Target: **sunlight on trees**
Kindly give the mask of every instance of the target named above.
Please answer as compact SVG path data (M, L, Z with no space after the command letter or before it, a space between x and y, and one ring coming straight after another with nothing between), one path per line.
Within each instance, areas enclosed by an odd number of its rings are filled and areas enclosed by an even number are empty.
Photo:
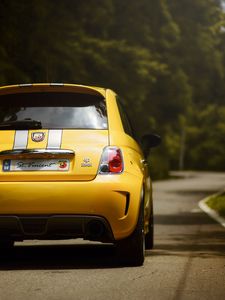
M134 121L138 136L148 132L158 132L162 137L163 142L161 148L152 152L149 159L154 161L152 172L155 178L166 177L169 169L184 169L225 170L224 140L225 134L225 29L225 13L220 0L143 0L139 1L129 0L70 1L44 0L19 1L13 0L0 0L0 79L1 85L32 82L66 82L98 85L112 88L120 94L129 110L130 116Z

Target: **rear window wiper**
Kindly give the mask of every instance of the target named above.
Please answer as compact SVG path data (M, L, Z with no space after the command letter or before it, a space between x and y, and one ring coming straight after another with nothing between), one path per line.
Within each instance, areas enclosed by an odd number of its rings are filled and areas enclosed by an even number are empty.
M40 121L38 121L30 119L26 119L22 120L14 121L9 121L1 122L0 125L0 130L14 130L31 129L41 129L42 127L42 125Z

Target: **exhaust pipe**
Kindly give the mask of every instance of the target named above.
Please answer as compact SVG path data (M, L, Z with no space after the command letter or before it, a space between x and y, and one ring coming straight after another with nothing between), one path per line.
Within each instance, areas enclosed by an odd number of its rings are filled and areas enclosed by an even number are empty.
M89 222L86 227L86 236L91 239L94 240L98 240L103 236L105 232L105 228L102 222L97 220L93 220Z

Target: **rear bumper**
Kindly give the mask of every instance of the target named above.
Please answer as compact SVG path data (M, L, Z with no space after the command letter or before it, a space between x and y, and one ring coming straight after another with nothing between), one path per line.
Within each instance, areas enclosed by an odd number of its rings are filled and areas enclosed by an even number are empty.
M73 215L31 216L17 216L10 215L6 216L0 216L0 239L3 238L16 240L31 239L54 239L77 238L83 238L89 240L107 242L113 243L115 241L109 224L104 218L96 216L79 216Z
M21 223L20 217L40 216L48 219L47 223L52 224L60 216L74 216L69 219L63 223L68 224L71 219L73 224L77 223L77 226L85 227L87 218L100 218L104 224L111 236L115 240L124 238L130 235L136 226L140 202L140 197L142 186L142 178L128 173L124 173L120 175L98 175L93 181L75 182L0 182L0 218L3 220L9 216L13 217L17 224ZM87 238L86 231L82 229L78 232L77 237ZM21 233L26 237L26 232L22 229ZM46 234L50 237L50 233Z

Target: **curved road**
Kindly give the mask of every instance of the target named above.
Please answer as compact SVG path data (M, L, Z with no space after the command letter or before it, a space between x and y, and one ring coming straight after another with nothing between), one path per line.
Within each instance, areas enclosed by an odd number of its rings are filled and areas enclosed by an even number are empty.
M208 195L225 188L225 173L208 173L184 172L185 178L158 182L154 183L155 227L155 250L146 252L146 259L143 267L130 268L117 266L114 257L114 249L108 245L85 243L79 240L75 241L60 242L41 242L35 241L23 243L18 243L13 251L0 256L0 300L49 299L53 300L96 299L157 299L169 299L173 300L184 299L225 300L225 229L205 215L198 207L198 201Z

